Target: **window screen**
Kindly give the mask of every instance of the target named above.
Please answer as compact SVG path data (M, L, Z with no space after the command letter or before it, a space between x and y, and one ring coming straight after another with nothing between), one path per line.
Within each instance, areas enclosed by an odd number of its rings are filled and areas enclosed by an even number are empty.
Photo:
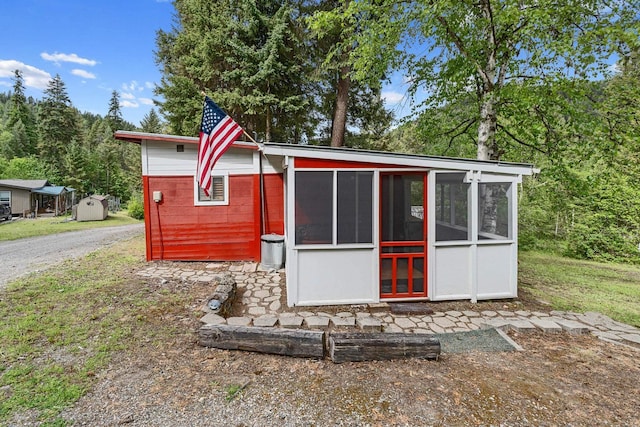
M337 198L338 202L337 207L337 234L338 244L361 243L372 243L373 238L372 234L372 198L373 176L373 172L356 172L346 171L337 173L338 184L337 187Z
M332 244L333 188L333 171L297 171L296 175L295 192L295 215L296 233L295 240L296 244Z
M486 240L488 239L495 240L511 238L512 233L511 228L511 212L510 195L511 183L480 183L478 186L478 238Z
M445 241L470 240L469 231L469 210L470 184L464 182L465 173L440 173L436 175L435 207L436 221L436 241Z
M373 171L297 171L295 179L295 244L346 244L373 243ZM333 240L335 231L336 241Z

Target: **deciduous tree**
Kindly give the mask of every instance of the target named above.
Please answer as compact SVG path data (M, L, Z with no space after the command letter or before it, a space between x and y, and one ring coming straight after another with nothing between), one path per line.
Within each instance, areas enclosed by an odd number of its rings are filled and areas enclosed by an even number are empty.
M508 143L539 144L518 137L518 117L537 115L536 104L545 100L540 96L573 97L574 82L600 76L606 72L611 54L616 50L628 50L630 44L637 42L638 26L636 1L609 2L601 0L572 0L560 2L553 0L435 0L400 2L393 0L363 0L350 3L346 15L368 13L373 18L361 32L354 34L354 49L350 57L356 79L365 80L378 77L392 67L405 69L414 91L425 90L426 96L425 107L434 107L468 101L472 95L476 106L472 116L458 118L450 127L452 131L470 120L477 131L475 141L478 160L500 159ZM564 85L561 93L545 93L539 88ZM551 120L545 124L546 117L540 117L541 126L553 125Z

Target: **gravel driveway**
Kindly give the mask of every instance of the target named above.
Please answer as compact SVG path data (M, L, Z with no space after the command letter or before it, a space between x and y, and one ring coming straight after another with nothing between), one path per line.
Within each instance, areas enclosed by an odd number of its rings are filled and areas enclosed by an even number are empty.
M144 229L144 224L134 224L124 226L97 228L29 238L0 242L0 289L4 288L9 282L23 275L33 272L44 270L67 259L79 257L121 240L127 239L142 233Z

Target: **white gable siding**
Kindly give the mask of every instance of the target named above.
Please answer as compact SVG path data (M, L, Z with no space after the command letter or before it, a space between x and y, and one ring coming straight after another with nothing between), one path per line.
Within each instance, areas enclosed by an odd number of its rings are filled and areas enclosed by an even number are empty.
M144 140L142 144L142 153L143 175L148 176L179 176L194 175L197 167L197 144L183 144L184 152L177 152L177 143L158 142ZM214 173L219 172L231 175L237 175L259 173L259 158L260 152L256 150L237 148L232 147L224 153L214 167ZM280 173L277 160L274 166L263 156L263 173Z

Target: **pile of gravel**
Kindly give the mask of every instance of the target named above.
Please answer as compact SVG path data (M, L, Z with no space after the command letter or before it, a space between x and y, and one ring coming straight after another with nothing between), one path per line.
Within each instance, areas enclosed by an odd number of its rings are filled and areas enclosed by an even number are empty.
M463 353L473 351L494 352L513 351L518 349L515 344L503 333L493 328L488 329L482 329L466 332L460 332L437 334L437 336L440 341L442 353Z

